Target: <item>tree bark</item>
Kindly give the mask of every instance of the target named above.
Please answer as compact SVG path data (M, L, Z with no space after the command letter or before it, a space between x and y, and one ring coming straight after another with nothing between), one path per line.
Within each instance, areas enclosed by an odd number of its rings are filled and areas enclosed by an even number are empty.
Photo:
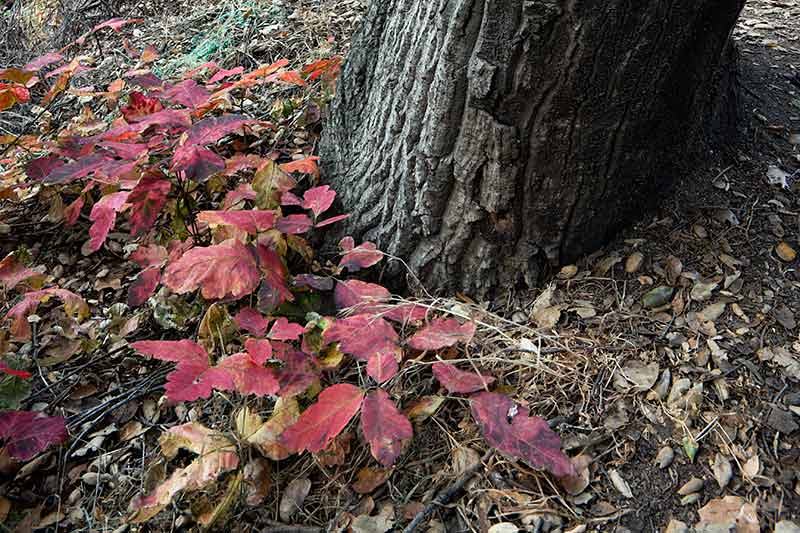
M663 193L710 132L727 136L735 122L735 54L729 36L745 0L374 0L348 54L321 144L325 177L338 191L345 211L353 214L343 230L405 261L416 279L429 289L458 290L481 297L520 285L535 286L546 266L563 264L599 247L623 225L638 216ZM394 274L406 271L395 262Z

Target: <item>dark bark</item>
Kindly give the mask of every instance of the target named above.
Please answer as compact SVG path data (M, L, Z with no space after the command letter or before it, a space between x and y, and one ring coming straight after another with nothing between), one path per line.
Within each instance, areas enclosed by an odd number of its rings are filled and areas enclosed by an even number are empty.
M346 61L322 142L325 178L335 187L350 218L346 233L378 243L379 248L403 259L426 287L483 296L523 283L532 287L545 266L568 262L602 245L620 226L639 216L669 185L709 132L726 135L734 123L735 80L730 33L745 0L374 0Z

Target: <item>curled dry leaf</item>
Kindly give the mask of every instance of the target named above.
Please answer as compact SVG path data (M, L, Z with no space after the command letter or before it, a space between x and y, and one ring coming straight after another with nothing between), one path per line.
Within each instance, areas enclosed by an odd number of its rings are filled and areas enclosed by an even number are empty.
M633 496L631 489L628 483L616 469L612 469L608 471L608 475L612 483L619 493L626 498L630 499L634 497Z
M283 491L279 505L279 514L282 521L288 522L291 518L302 506L311 489L311 481L307 478L302 478L291 481Z
M575 475L567 476L560 478L559 482L569 495L575 496L583 493L590 483L590 472L589 467L592 461L591 454L583 453L571 458L570 460L575 471Z
M623 391L631 390L635 392L641 392L646 391L653 387L658 379L660 369L658 362L645 363L639 360L631 360L624 364L624 366L616 371L614 375L614 384L617 389Z
M731 480L733 472L731 463L729 459L720 453L716 453L714 461L712 465L712 470L720 489L724 489Z
M368 494L372 492L387 481L392 472L392 469L365 467L358 471L356 480L351 487L359 494Z
M701 520L695 527L699 530L706 528L715 527L722 531L732 529L739 533L757 533L761 531L755 506L738 496L727 496L712 500L698 511Z

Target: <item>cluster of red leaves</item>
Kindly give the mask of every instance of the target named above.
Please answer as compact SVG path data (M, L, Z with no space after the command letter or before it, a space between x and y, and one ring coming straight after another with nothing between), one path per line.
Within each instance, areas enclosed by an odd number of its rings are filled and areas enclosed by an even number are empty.
M430 357L433 376L449 394L469 394L474 418L492 447L562 477L573 473L569 459L561 452L559 439L543 419L526 415L507 396L489 391L496 378L434 359L438 351L471 342L476 330L475 322L430 316L426 307L411 303L395 304L389 291L381 285L340 277L378 264L384 256L373 243L341 239L339 265L315 266L314 273L290 273L290 266L311 267L314 253L306 234L347 218L347 214L323 218L333 205L337 194L326 185L300 187L297 175L312 183L318 179L317 157L308 156L279 164L281 153L261 154L247 152L248 141L274 129L272 124L225 111L237 93L265 83L301 86L313 80L332 80L339 68L339 60L321 60L299 71L287 70L284 59L246 73L242 67L224 70L211 62L187 73L177 84L159 79L147 67L132 71L102 92L89 92L118 107L119 115L107 128L67 128L24 166L28 181L76 195L63 212L67 225L75 222L83 209L91 204L88 252L100 250L122 216L126 216L131 236L139 239L139 248L128 258L142 268L127 293L130 306L143 305L161 284L175 294L199 293L204 299L239 307L233 322L251 337L242 337L243 352L221 357L190 339L138 341L131 346L144 355L176 364L167 378L166 396L175 402L207 398L216 390L292 401L316 385L320 390L314 402L273 435L272 443L282 454L325 451L359 413L362 435L376 461L385 467L394 464L413 436L412 424L387 391L387 384L400 373L409 352L419 361ZM27 458L66 435L55 419L43 419L34 413L0 412L0 436L14 457ZM39 304L55 297L63 301L66 312L80 319L89 312L80 296L56 286L27 291L7 313L14 336L22 338L31 335L27 318ZM347 317L316 317L305 323L290 322L281 309L310 291L333 300L338 311L347 310ZM133 506L158 512L178 490L196 485L174 477L165 485ZM88 67L75 60L47 73L58 78L46 95L48 101L65 90L72 76ZM11 262L0 265L0 281L10 289L37 274ZM365 388L336 380L336 370L348 363L366 371ZM60 55L45 56L19 71L27 74L64 61ZM220 209L194 209L201 197L207 197L225 190ZM189 237L167 240L158 228L178 223ZM145 67L157 54L145 48L139 62ZM117 29L130 21L115 20L95 28ZM237 467L226 451L223 471ZM198 429L189 425L171 437ZM218 145L232 135L238 142ZM15 82L17 73L0 73ZM236 302L255 299L255 307ZM19 372L0 365L0 372ZM241 147L231 154L230 145Z

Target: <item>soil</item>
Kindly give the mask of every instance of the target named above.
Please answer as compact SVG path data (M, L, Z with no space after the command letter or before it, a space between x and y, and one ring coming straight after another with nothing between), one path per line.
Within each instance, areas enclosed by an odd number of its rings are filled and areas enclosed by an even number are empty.
M518 402L549 421L560 434L569 455L589 455L588 486L571 496L555 480L495 453L473 480L418 531L505 531L498 523L528 531L663 531L673 519L692 527L700 521L699 510L722 496L737 496L755 506L762 531L772 531L779 520L800 521L800 341L796 322L800 307L800 277L797 258L787 261L775 251L782 244L800 252L800 135L800 91L800 0L750 0L734 33L740 52L740 139L728 146L709 148L704 163L688 169L657 213L651 213L609 245L551 278L549 291L515 295L491 315L482 304L462 297L458 303L484 317L495 328L480 333L465 356L500 379ZM190 416L185 409L167 409L160 401L164 366L140 362L121 344L90 358L70 360L54 390L35 389L32 402L46 400L66 410L76 428L90 427L67 452L70 462L53 453L19 479L0 485L16 501L52 507L60 494L73 531L123 531L128 503L158 470L157 429ZM285 461L276 469L268 502L257 508L237 508L226 528L235 531L338 531L334 525L391 504L399 527L462 474L464 462L477 461L486 450L462 400L455 400L414 432L418 435L387 483L366 497L350 490L359 466L370 464L362 446L340 468L321 467L311 459ZM26 243L41 262L105 309L123 298L131 269L119 250L73 261L85 236L68 236L50 223L25 224L26 213L4 206L3 219L20 230L1 239L3 254ZM282 38L261 35L255 27L246 48L221 56L223 67L244 59L256 63L281 57L303 62L321 48L343 52L363 6L357 2L283 0L288 16ZM213 4L205 5L206 18L189 2L170 4L155 2L121 6L122 16L148 15L133 44L152 43L162 50L190 50L194 42L169 30L192 16L197 31L214 24ZM281 490L296 477L312 476L315 485L299 519L307 530L276 523ZM683 379L696 393L665 395L628 386L619 376L636 364L656 364L658 376L669 370L668 392ZM182 500L138 531L194 530L190 501ZM192 408L191 415L226 423L226 404L212 401ZM420 395L438 392L434 383L411 374L395 389ZM150 429L135 448L115 432L135 421ZM644 306L642 298L655 287L670 287L674 296L659 307ZM733 465L732 479L721 489L712 466L719 455ZM688 503L677 490L695 476L703 486ZM660 469L655 458L666 447L673 449L674 461ZM84 446L97 433L113 426L97 447ZM558 321L546 324L538 308L554 309ZM101 482L90 486L83 475L99 469ZM718 283L709 295L699 296L702 282ZM625 269L636 255L641 253L641 267ZM693 443L698 447L693 461L686 453ZM82 417L88 412L104 413L96 420ZM724 304L721 313L717 314L710 304ZM82 513L90 518L76 526Z

